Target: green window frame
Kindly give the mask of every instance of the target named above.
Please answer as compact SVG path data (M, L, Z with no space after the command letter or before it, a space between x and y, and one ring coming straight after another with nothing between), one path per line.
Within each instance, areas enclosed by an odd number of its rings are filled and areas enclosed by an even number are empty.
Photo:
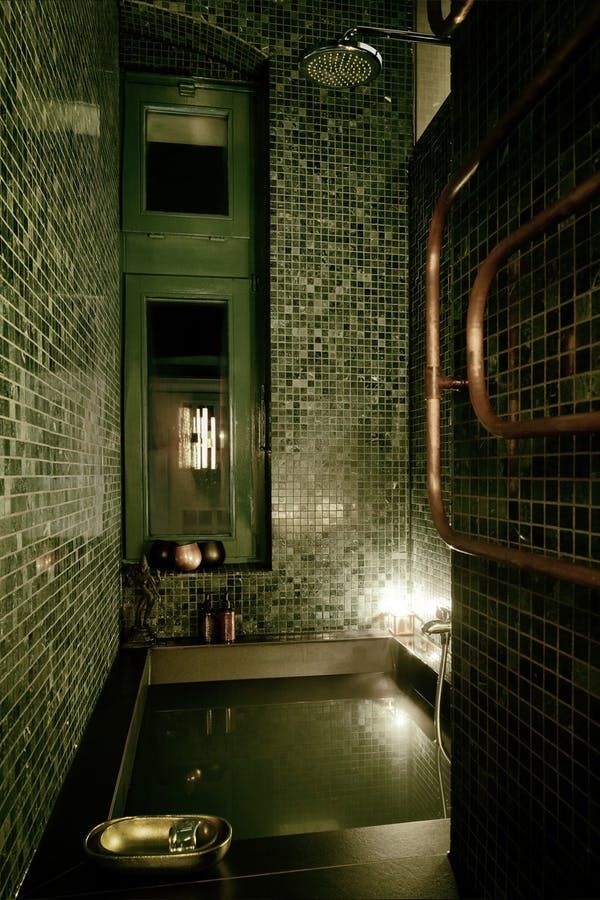
M126 510L125 553L127 559L139 559L154 540L186 541L213 538L221 540L225 546L227 563L259 561L264 555L262 519L263 503L259 485L264 484L263 460L264 454L263 414L261 408L261 389L256 377L259 368L253 339L253 296L247 281L239 279L128 275L125 286L126 297L124 329L125 335L124 458L125 506ZM227 305L230 411L229 434L229 463L232 518L230 530L217 533L152 532L150 526L149 503L147 305L156 300L166 303L222 303Z
M128 232L187 234L249 239L252 228L251 169L253 144L251 134L252 94L249 89L222 85L211 87L204 82L184 81L180 78L153 78L147 75L131 76L126 79L124 112L123 197L123 229ZM194 114L225 119L227 128L229 207L227 215L150 211L145 207L146 137L146 113L158 113L184 115Z
M266 410L266 301L260 272L266 269L264 191L255 187L257 165L254 144L260 132L262 110L252 87L146 74L128 74L125 81L122 184L124 331L123 398L124 434L124 556L127 561L139 560L155 540L190 541L221 539L226 549L226 564L254 563L261 566L269 564L267 415ZM173 303L223 303L227 307L230 421L228 466L231 527L220 532L151 532L150 485L147 306L154 301ZM183 116L214 116L227 123L228 215L149 211L144 209L146 125L148 111L176 115L185 136L189 131ZM156 118L149 129L155 135Z

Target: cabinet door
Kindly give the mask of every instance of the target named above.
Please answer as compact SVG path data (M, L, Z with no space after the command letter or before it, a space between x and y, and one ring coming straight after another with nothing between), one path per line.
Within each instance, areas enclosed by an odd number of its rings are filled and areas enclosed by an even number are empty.
M214 537L223 541L229 562L256 560L261 534L263 450L259 445L259 391L254 330L253 294L248 280L167 276L127 276L125 300L125 469L126 557L137 560L154 539L197 541Z

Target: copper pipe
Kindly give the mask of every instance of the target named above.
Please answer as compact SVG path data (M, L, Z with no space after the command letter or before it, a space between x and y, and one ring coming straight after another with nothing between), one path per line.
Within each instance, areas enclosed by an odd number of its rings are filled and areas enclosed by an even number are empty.
M464 378L458 378L446 376L438 376L438 385L444 389L460 389L468 387L468 380Z
M488 256L480 268L472 288L467 313L467 371L470 396L473 408L480 422L492 434L507 438L550 436L562 433L572 434L600 430L600 411L533 419L526 421L510 421L499 418L492 408L486 385L484 350L484 317L488 295L498 270L513 253L591 201L596 194L600 193L600 173L596 173L552 205L543 210L527 223L519 228L497 245Z
M447 36L451 34L467 15L475 0L452 0L449 14L444 18L442 11L442 0L428 0L427 5L427 14L430 27L434 34L440 36Z
M440 406L444 380L440 373L440 257L446 222L453 201L486 159L494 152L559 77L600 23L600 4L593 3L589 14L566 42L534 78L496 126L490 130L466 164L453 175L439 197L432 219L428 238L426 262L426 361L425 376L427 467L427 488L432 519L441 536L452 549L539 572L585 586L600 587L600 572L565 560L547 557L542 554L503 546L468 536L452 528L445 513L441 481L441 449Z
M552 577L590 588L600 589L600 570L595 570L564 559L549 557L539 553L504 546L466 535L452 528L445 517L440 523L442 527L436 526L443 540L454 550L477 556L484 557L501 564L507 564L532 571L536 571Z

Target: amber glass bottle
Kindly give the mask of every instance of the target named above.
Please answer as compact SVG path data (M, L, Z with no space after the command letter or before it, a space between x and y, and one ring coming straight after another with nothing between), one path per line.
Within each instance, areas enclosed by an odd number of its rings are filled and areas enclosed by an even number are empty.
M203 603L200 608L199 635L202 642L208 644L214 642L215 618L212 611L212 604L210 595L207 595Z
M227 593L226 593L224 602L218 614L219 632L220 639L225 643L233 643L235 640L235 613Z

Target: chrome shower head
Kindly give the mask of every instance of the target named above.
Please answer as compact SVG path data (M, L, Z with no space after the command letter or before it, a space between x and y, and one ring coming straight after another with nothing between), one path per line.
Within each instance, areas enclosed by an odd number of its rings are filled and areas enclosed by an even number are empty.
M383 65L382 57L378 51L368 44L344 37L338 40L329 42L305 53L300 62L300 71L313 82L323 87L342 88L354 87L367 84L376 78L381 72Z
M347 30L341 38L326 43L306 52L300 59L300 72L316 84L324 87L341 88L354 87L370 83L381 73L383 66L382 56L374 47L357 39L358 32L375 34L411 43L420 42L449 45L449 38L428 34L367 26L356 26Z

